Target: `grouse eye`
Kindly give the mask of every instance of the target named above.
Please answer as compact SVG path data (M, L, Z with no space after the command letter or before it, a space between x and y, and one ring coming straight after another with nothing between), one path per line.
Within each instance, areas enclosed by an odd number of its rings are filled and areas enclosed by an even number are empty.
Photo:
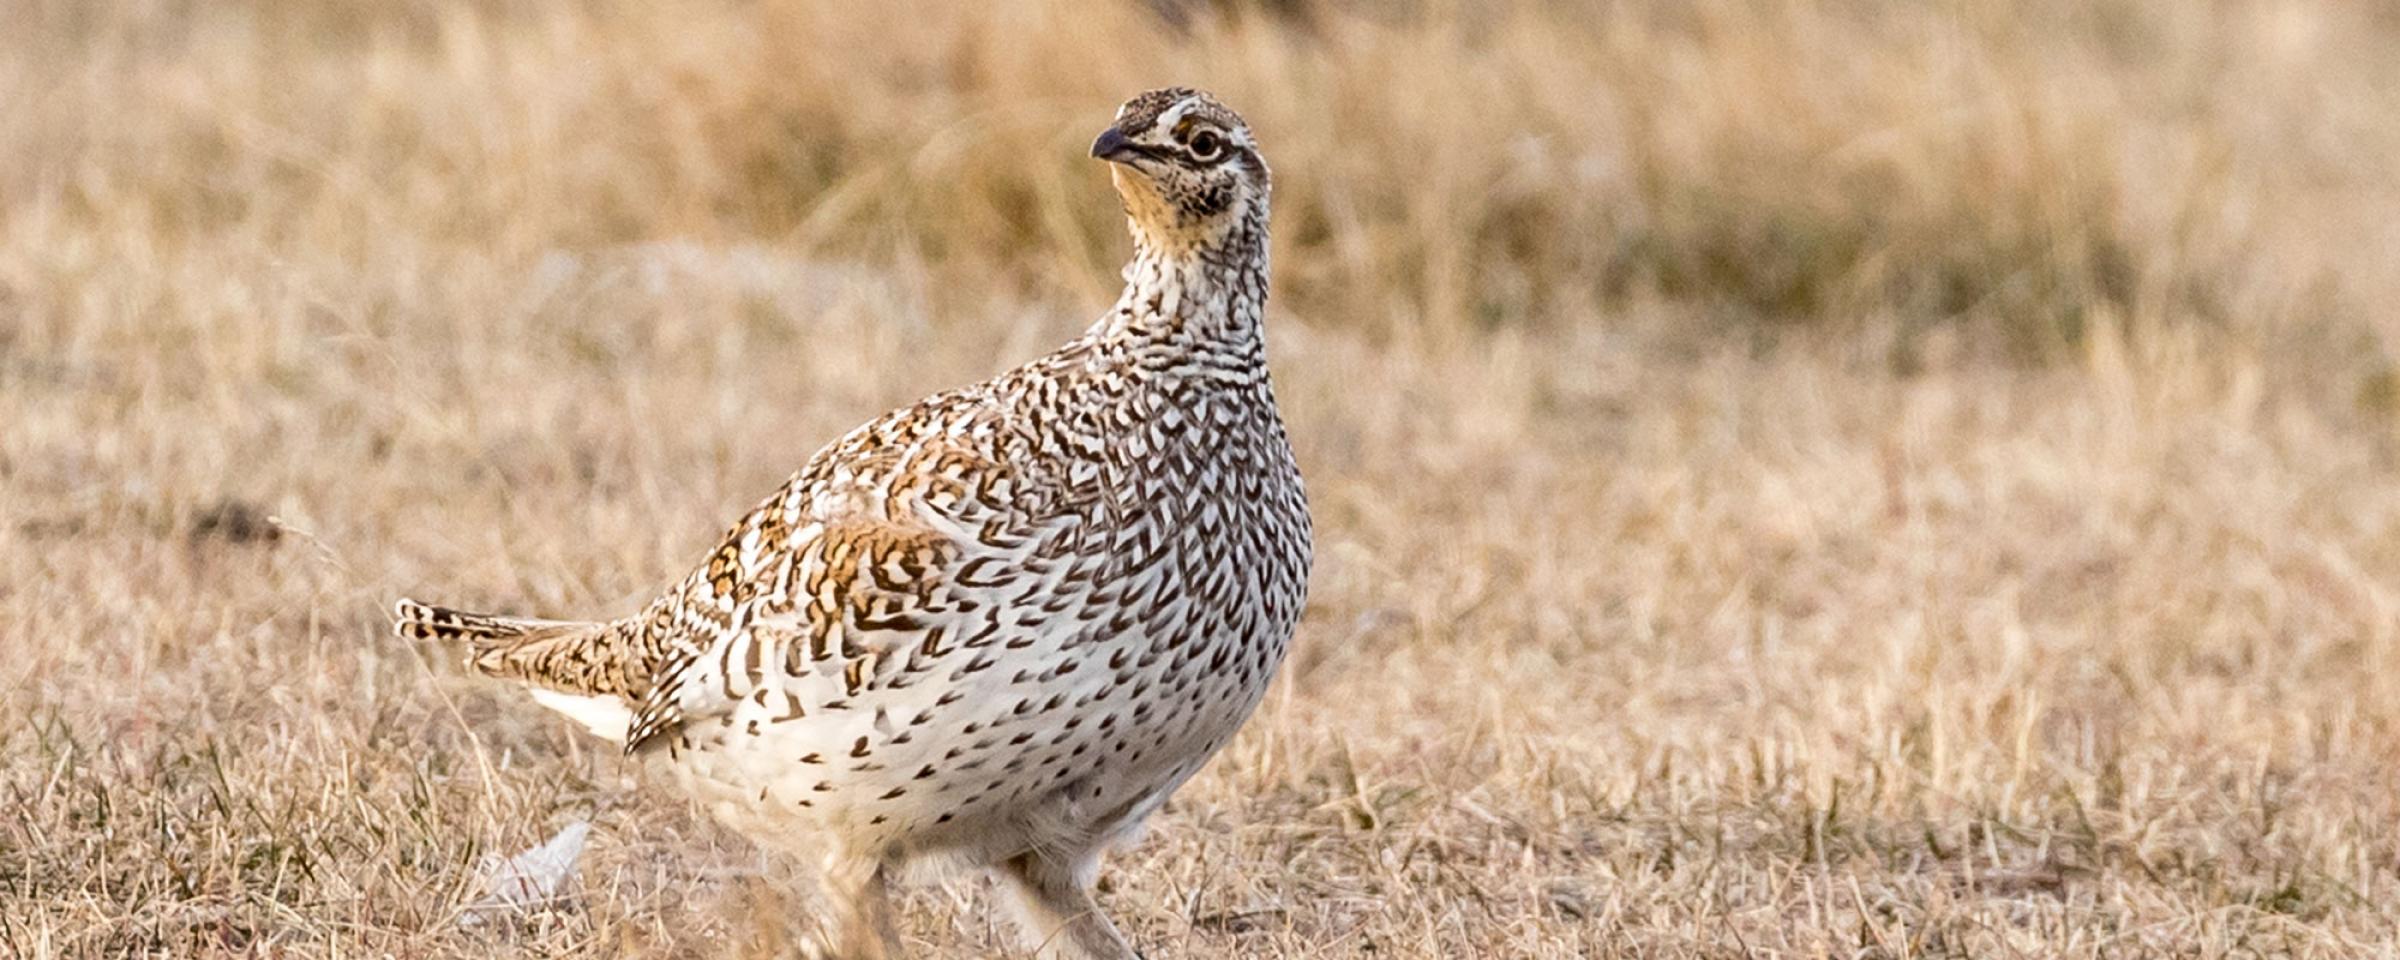
M1195 159L1205 161L1215 159L1221 150L1223 145L1220 138L1215 132L1204 130L1195 134L1189 141L1189 148Z

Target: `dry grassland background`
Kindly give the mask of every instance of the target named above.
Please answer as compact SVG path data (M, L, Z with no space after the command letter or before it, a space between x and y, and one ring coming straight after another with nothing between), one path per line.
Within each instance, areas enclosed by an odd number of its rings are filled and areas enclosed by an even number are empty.
M629 611L822 442L877 411L1033 355L1080 330L1111 299L1128 242L1089 140L1125 95L1171 81L1213 87L1257 126L1277 175L1272 360L1320 530L1312 601L1292 660L1246 733L1108 871L1103 899L1155 957L2356 957L2400 954L2400 431L2400 18L2386 4L2258 0L1338 3L1183 9L1180 30L1135 2L1004 0L988 3L9 0L0 30L0 957L718 957L772 946L778 870L519 695L386 636L380 611L398 593L581 618ZM460 929L479 857L522 849L581 817L596 824L575 902L519 923ZM923 956L989 956L1001 942L965 881L912 895L907 938Z

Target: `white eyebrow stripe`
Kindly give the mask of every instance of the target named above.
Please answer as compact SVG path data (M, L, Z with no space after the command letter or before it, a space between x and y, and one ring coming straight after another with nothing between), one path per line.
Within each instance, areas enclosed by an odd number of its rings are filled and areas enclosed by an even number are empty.
M1193 99L1187 98L1180 101L1159 116L1153 125L1157 128L1171 130L1198 103Z

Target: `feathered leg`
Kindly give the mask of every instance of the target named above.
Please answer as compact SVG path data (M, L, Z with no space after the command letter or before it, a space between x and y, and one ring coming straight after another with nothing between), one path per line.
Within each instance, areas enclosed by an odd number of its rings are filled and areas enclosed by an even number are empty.
M1135 960L1139 957L1095 902L1082 875L1089 873L1092 856L1081 857L1082 863L1060 863L1037 853L1025 853L996 866L1001 895L1027 947L1042 960Z
M809 960L892 960L898 953L898 940L891 913L887 872L881 861L848 857L827 857L819 881L831 912L823 929L809 937L802 954Z

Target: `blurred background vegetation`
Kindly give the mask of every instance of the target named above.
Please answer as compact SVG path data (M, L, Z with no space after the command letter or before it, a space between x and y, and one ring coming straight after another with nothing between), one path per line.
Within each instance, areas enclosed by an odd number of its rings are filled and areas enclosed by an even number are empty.
M1176 81L1213 87L1252 117L1279 171L1277 260L1283 314L1303 323L1434 341L1491 329L1605 323L1634 304L1677 306L1697 329L1779 338L1800 330L1853 338L1863 356L1913 364L1956 356L2038 363L2074 346L2093 325L2208 325L2246 346L2300 344L2357 381L2382 374L2396 286L2392 106L2400 94L2400 17L2382 4L2032 0L2023 3L1707 0L1700 2L1046 2L850 4L788 2L399 3L258 1L238 4L20 2L0 65L9 228L42 232L93 219L148 244L204 248L232 234L313 261L359 265L410 248L530 262L547 250L662 238L763 243L800 256L927 265L967 299L935 309L959 317L993 277L1035 294L1099 299L1123 247L1114 211L1079 148L1111 104L1139 87Z

